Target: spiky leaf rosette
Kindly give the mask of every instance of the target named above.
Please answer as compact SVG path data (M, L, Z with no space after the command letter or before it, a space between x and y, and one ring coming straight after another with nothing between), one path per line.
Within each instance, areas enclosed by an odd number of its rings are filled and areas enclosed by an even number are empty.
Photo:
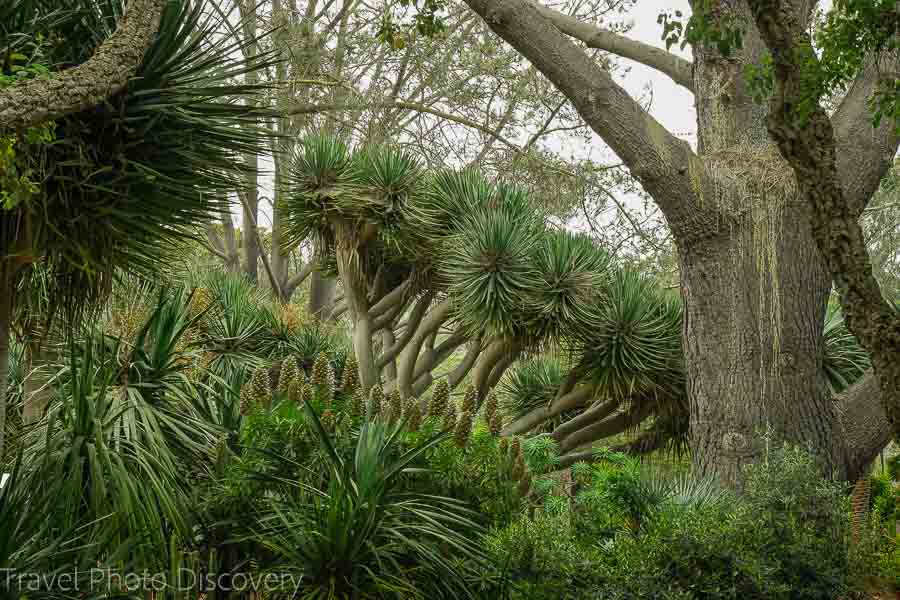
M370 419L374 419L383 413L384 408L384 394L383 389L380 384L375 384L370 390L367 412Z
M429 402L427 414L430 417L442 418L446 412L449 402L449 396L450 392L449 385L446 379L441 379L436 383Z
M337 201L347 182L350 170L350 156L347 146L337 138L328 135L314 134L305 137L297 147L291 158L289 173L284 177L284 187L281 194L281 211L284 216L285 245L296 245L308 239L317 239L320 243L316 245L320 250L333 246L333 236L331 230L330 215L338 211Z
M358 364L355 356L351 351L348 355L342 371L341 391L345 394L355 394L359 385L359 381Z
M473 169L465 169L461 171L440 171L429 177L425 189L403 208L408 225L405 240L413 254L424 256L432 255L439 252L448 237L458 234L460 227L464 221L461 217L478 208L486 206L494 195L494 189L478 171Z
M502 378L497 390L501 410L508 418L515 419L539 407L548 405L555 397L565 378L564 369L559 359L552 355L543 355L533 359L517 362Z
M870 365L868 354L861 348L857 340L847 328L838 303L830 302L827 309L824 330L824 348L823 367L830 390L833 394L840 393L860 378Z
M248 71L269 68L270 58L262 54L252 67L242 63L242 49L257 40L236 41L220 34L224 17L210 10L206 0L169 0L156 35L133 80L120 92L91 109L56 119L52 142L17 146L17 154L29 160L41 187L31 200L0 215L2 230L27 232L27 240L17 235L0 240L0 253L7 256L15 245L40 258L52 269L49 292L54 305L71 312L107 294L112 275L119 269L153 274L196 233L197 226L217 218L227 207L227 195L244 181L247 168L243 156L263 153L268 138L258 125L261 112L253 108L253 97L264 89L234 82ZM38 13L62 15L72 10L73 20L52 31L64 36L60 43L46 45L41 61L60 69L84 62L116 28L127 3L122 0L76 0L71 7L51 2L27 2ZM47 29L30 31L0 31L0 44L8 48L8 37L47 35ZM26 29L42 19L25 19ZM14 226L27 217L28 229Z
M608 275L610 257L587 236L563 231L548 231L542 237L536 252L536 262L541 284L528 298L534 303L529 312L533 314L530 324L533 334L542 339L557 340L573 331L589 331L599 326L601 320L598 310L599 300Z
M403 221L403 209L411 200L421 192L422 172L417 160L410 154L402 149L381 145L361 148L352 154L349 182L337 200L338 207L342 214L364 222L378 225L379 231L383 236L391 237L391 232L396 230Z
M528 219L513 215L508 210L476 210L459 234L448 240L438 267L440 274L456 304L461 323L471 332L484 332L489 335L504 336L525 335L523 313L530 305L529 296L541 286L540 275L535 266L534 252L540 237L540 229Z
M471 435L474 416L472 411L466 411L464 410L457 421L454 432L454 441L458 448L463 448L467 445Z
M292 355L282 361L282 368L279 376L278 391L283 394L288 394L292 383L302 378L302 376L297 365L297 361Z
M651 278L627 269L614 273L599 307L601 322L597 328L576 332L576 341L589 377L595 383L602 394L608 398L625 400L636 395L664 394L670 396L681 396L684 392L683 356L681 342L681 305L679 299L658 289Z

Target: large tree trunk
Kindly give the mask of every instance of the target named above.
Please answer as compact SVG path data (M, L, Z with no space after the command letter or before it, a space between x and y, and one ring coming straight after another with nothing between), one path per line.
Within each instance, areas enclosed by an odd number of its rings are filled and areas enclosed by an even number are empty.
M690 408L691 442L695 465L701 474L715 474L736 485L743 465L759 456L759 433L770 428L775 437L807 446L820 454L825 466L843 471L843 465L833 462L832 448L835 437L834 411L822 375L823 340L822 330L830 282L812 239L808 221L795 201L777 222L779 232L772 257L778 262L757 261L760 242L754 242L753 224L747 224L699 244L680 248L682 291L685 303L684 338Z

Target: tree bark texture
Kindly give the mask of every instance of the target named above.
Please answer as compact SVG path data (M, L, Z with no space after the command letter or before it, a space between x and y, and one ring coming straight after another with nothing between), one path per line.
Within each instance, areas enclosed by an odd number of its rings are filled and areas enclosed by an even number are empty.
M114 33L101 45L90 59L81 65L55 74L52 78L31 80L17 84L0 91L0 129L19 130L93 107L122 90L137 71L156 34L162 14L167 4L166 0L131 0Z

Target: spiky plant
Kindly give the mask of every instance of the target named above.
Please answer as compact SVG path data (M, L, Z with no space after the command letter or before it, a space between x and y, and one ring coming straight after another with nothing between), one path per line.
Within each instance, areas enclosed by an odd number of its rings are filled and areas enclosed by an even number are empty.
M503 413L513 419L517 418L539 407L547 406L555 397L566 376L563 366L558 358L552 355L545 355L522 361L513 366L500 381L497 392L499 405Z
M652 393L680 396L684 394L683 354L681 344L681 305L679 299L659 291L652 279L628 269L613 273L599 309L601 320L598 326L576 331L575 337L589 377L606 397L624 400L639 394Z
M412 432L416 432L420 429L422 422L422 415L419 400L415 398L409 398L404 407L403 418L406 423L407 429Z
M823 339L824 345L823 367L830 390L834 394L844 390L860 378L870 366L870 361L867 353L861 347L854 336L847 328L842 315L839 304L835 302L829 302L826 314Z
M441 425L443 430L448 431L452 431L455 429L457 422L457 411L452 403L448 403L441 418L442 420Z
M357 387L353 393L351 400L351 407L350 414L355 417L365 416L366 408L365 395L361 388Z
M387 409L387 413L386 415L389 420L394 421L398 420L402 417L403 405L402 398L399 389L395 386L388 397Z
M471 435L474 416L472 411L463 410L461 413L454 429L454 441L458 448L465 448L469 441Z
M500 413L496 394L492 392L489 394L485 403L484 414L485 421L489 430L493 436L499 436L502 429L502 417Z
M318 400L327 406L332 403L334 396L334 373L328 356L324 353L320 353L313 366L310 378L310 382L317 395Z
M478 392L474 386L470 385L466 388L460 408L462 413L474 414L476 410L476 405L478 396Z
M528 311L531 333L541 339L559 340L577 330L588 330L600 326L602 322L600 308L610 270L610 259L607 253L600 248L587 236L566 231L550 231L543 235L535 256L541 283L527 298L532 304Z

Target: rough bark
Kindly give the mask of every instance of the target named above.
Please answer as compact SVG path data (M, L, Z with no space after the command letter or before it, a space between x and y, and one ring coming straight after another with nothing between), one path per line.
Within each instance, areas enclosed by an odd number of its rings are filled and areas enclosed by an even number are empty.
M820 97L812 97L804 72L803 60L816 61L810 40L793 4L779 0L748 0L758 26L773 56L775 88L770 104L768 128L782 155L794 171L803 197L809 205L813 237L840 294L843 312L848 328L868 352L880 384L881 399L888 419L900 433L900 314L883 296L873 273L864 235L854 206L845 195L838 171L836 136L832 122L819 103ZM798 107L811 100L813 104L808 114L798 114Z
M22 129L94 107L113 95L122 91L137 71L158 30L160 20L167 0L131 0L114 33L100 46L89 60L78 66L61 72L48 79L37 79L19 83L0 91L0 129Z

